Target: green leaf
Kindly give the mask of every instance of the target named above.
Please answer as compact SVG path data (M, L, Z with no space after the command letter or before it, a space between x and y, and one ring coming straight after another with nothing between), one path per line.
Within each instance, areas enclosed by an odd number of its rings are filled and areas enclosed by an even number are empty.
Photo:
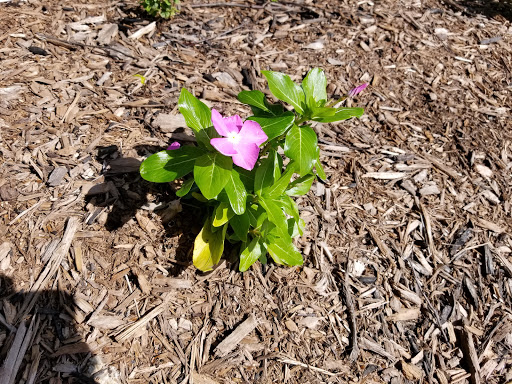
M263 207L259 205L253 204L248 207L248 208L246 212L248 213L250 221L250 225L255 229L259 229L265 219L267 219L267 215Z
M241 180L244 185L247 192L250 193L254 190L254 183L255 175L257 168L257 167L253 168L251 171L238 167L235 168L239 174Z
M284 193L290 183L290 180L295 171L296 167L296 163L292 162L288 164L286 169L282 176L264 192L264 196L276 197Z
M273 156L274 169L273 170L273 179L274 181L280 178L281 176L281 172L283 165L282 157L278 154L278 152L274 150L269 153L269 157Z
M295 219L291 218L287 219L288 227L288 232L291 237L294 238L303 234L303 231L305 227L305 223L304 220L300 219L297 222Z
M271 113L271 110L267 106L266 97L264 93L258 90L253 90L251 91L241 91L237 97L239 101L245 104L256 107L268 113Z
M327 82L325 75L322 69L314 68L309 71L307 75L304 79L302 83L302 87L304 91L306 98L306 103L310 110L316 107L322 106L326 103L327 99L327 94L326 90Z
M320 156L320 149L319 151L318 149L317 154L314 164L316 173L322 180L326 181L327 179L324 169L320 161L319 154Z
M272 104L266 101L265 101L267 109L270 111L268 112L266 111L254 106L250 106L253 114L256 117L278 117L283 115L284 113L284 109L283 105L279 104Z
M223 225L229 221L234 215L234 213L230 208L229 204L222 202L217 206L217 207L214 213L212 225L214 226L212 227L219 227Z
M225 189L223 189L215 198L216 201L227 203L225 204L229 205L229 199L227 193L226 194Z
M364 112L364 108L336 108L333 114L327 114L327 112L324 112L324 115L316 116L312 116L312 120L324 123L328 123L333 122L344 120L354 117L358 117L358 118L362 116ZM333 107L328 109L334 109Z
M193 170L195 160L205 152L202 149L190 146L184 146L175 150L167 150L156 153L152 155L142 162L140 169L141 176L146 180L159 183L172 181L176 179L184 176Z
M298 173L302 176L306 175L311 170L317 154L318 143L316 134L310 126L299 127L295 125L288 131L285 141L284 151L286 156L298 163Z
M213 266L218 263L222 255L224 248L224 240L227 228L226 224L221 230L212 232L210 219L208 219L200 232L197 236L194 243L193 258L193 264L200 270L204 272L207 271L212 270Z
M224 188L229 199L229 202L232 208L236 215L240 215L245 212L247 195L246 189L243 183L240 178L240 174L233 168L227 183Z
M194 179L192 178L183 182L182 187L177 191L176 192L176 196L181 197L185 196L190 190L192 187L194 183Z
M293 217L293 218L298 224L302 219L300 218L299 211L297 205L293 199L289 196L285 195L281 195L278 200L279 200L279 202L282 206L285 213L289 216ZM301 236L302 234L302 228L304 227L299 226L299 231Z
M261 197L259 200L259 204L264 208L268 216L268 220L274 224L278 229L284 233L287 233L288 226L286 217L278 201L268 198Z
M312 184L316 177L316 175L311 174L304 176L295 180L290 184L288 189L286 191L287 196L301 196L307 194L311 188Z
M253 238L248 247L244 249L240 256L240 263L239 268L240 272L244 272L262 256L266 253L266 245L262 242L261 238Z
M267 217L264 221L263 219L261 226L259 226L258 230L259 234L263 237L268 233L276 228L276 225L270 221L268 220L268 216L264 216Z
M303 259L301 254L293 244L291 237L287 233L286 236L276 237L274 240L267 244L267 248L268 252L276 263L283 264L291 266L302 265L303 263Z
M206 149L210 151L214 151L214 147L210 144L210 140L213 138L217 138L221 137L217 132L213 126L207 128L199 130L199 131L195 133L195 137L199 145Z
M249 230L250 224L250 219L249 214L247 209L244 214L240 215L235 215L231 218L229 222L235 233L241 241L246 241Z
M293 82L289 76L282 73L270 71L262 71L262 73L267 79L270 90L275 97L280 100L288 103L294 107L295 111L301 115L304 115L305 111L305 96L302 88Z
M267 157L261 161L261 165L257 169L255 174L254 187L254 192L259 195L261 194L263 190L273 184L274 180L275 156L275 151L271 151Z
M227 232L226 235L226 241L227 239L230 243L234 244L242 242L243 243L242 239L240 239L238 235L235 233L231 233ZM242 245L241 248L243 247Z
M208 199L213 199L219 194L228 182L231 173L232 165L232 159L219 153L207 153L195 160L194 171L194 179L204 197Z
M187 90L183 88L179 97L178 106L181 114L184 116L187 126L197 132L212 126L210 109L205 104L195 97Z
M191 194L194 198L203 203L207 203L208 201L201 193L193 191Z
M293 125L295 118L294 114L291 112L286 112L283 116L277 117L260 117L252 116L247 119L258 122L265 133L268 137L267 141L271 141L273 139L282 135Z
M311 108L311 117L313 120L317 118L325 118L334 116L337 110L336 108L324 107L313 107L315 108Z

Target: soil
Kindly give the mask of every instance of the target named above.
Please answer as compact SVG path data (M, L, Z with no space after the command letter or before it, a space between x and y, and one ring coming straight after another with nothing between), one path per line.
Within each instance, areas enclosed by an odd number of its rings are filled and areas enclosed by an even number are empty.
M512 382L512 125L510 121L512 77L512 29L507 1L478 8L483 2L425 0L228 2L183 0L180 14L169 21L148 19L134 1L63 0L48 2L31 0L0 2L0 338L0 383L412 383L503 383ZM269 94L261 70L283 71L299 82L313 66L326 70L329 97L338 98L365 81L371 86L347 104L365 107L364 117L335 124L315 125L328 182L316 182L308 195L297 199L307 230L295 243L305 257L302 268L256 264L246 273L237 272L237 245L228 246L221 263L210 273L199 273L191 264L192 243L201 226L201 210L194 201L176 198L176 184L154 184L143 181L137 172L141 160L174 142L194 141L176 107L183 86L221 113L249 116L250 110L235 100L240 90L259 89Z

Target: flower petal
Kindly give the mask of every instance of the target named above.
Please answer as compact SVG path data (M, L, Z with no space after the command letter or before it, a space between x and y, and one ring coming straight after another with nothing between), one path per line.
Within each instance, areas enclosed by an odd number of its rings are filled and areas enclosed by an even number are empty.
M232 156L238 153L237 152L237 151L232 143L226 138L214 138L210 140L210 144L217 150L224 155L228 156Z
M237 128L237 132L239 132L242 127L243 124L241 119L239 115L235 115L233 116L229 116L224 118L226 125L235 125Z
M168 146L167 150L173 150L177 149L181 147L181 144L178 142L174 142L172 143Z
M227 137L233 132L238 133L239 129L234 122L223 118L221 114L216 110L212 109L211 117L213 125L218 133L222 136Z
M259 123L250 120L246 120L243 124L243 126L239 133L241 138L241 143L253 143L258 146L265 142L269 138L262 129Z
M234 164L249 171L253 169L257 161L259 154L260 150L258 145L254 143L245 144L247 143L241 143L236 146L237 153L234 155L232 155L233 161Z

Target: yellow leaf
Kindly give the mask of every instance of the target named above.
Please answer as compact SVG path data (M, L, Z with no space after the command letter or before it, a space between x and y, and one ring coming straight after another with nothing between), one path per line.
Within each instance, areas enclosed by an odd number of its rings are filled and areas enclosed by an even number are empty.
M216 209L215 214L213 221L213 226L215 227L219 227L229 221L230 218L233 217L234 213L228 204L222 201Z
M195 240L193 254L193 262L196 267L203 272L211 270L219 261L222 255L224 247L224 240L227 228L226 224L222 229L212 233L210 218L205 223L201 231L198 235Z
M136 74L132 76L139 78L142 85L144 85L146 81L146 79L143 75L137 74Z

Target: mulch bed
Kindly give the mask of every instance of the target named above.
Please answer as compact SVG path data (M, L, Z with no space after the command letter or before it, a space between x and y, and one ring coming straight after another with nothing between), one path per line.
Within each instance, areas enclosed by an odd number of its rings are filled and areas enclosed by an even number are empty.
M0 343L0 383L353 383L504 383L512 381L512 125L510 121L512 78L512 25L498 11L489 18L459 2L430 0L229 2L183 0L181 13L170 21L147 20L135 1L25 1L0 2ZM145 183L137 173L141 159L173 142L194 140L176 108L182 86L219 111L249 116L249 109L235 100L241 89L267 90L261 69L285 72L298 82L312 66L326 69L329 96L340 96L364 81L372 85L351 104L365 107L364 117L337 124L315 126L329 181L315 183L311 192L298 200L307 230L297 243L306 261L300 268L255 264L247 273L237 272L237 247L228 248L219 267L204 275L191 266L191 247L200 227L200 212L192 201L176 199L174 185Z

